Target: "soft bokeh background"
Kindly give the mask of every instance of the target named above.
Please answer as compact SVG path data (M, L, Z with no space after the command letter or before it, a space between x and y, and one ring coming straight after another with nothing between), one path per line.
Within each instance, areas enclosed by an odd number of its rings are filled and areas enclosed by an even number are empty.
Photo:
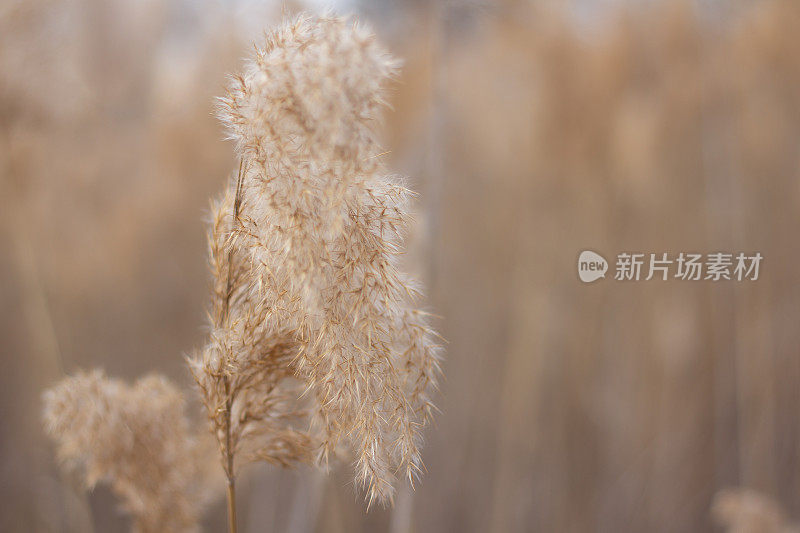
M239 484L240 523L243 532L667 532L719 531L710 512L715 494L727 487L746 487L800 521L800 4L793 1L487 1L397 2L366 1L337 4L337 9L359 13L406 63L382 131L392 168L408 176L421 195L409 262L430 288L428 303L448 344L438 421L427 433L426 474L414 493L404 488L394 509L365 512L346 465L325 478L307 470L253 469ZM111 375L131 379L155 370L191 387L182 356L202 343L207 284L204 226L207 205L236 163L213 115L213 100L261 31L289 13L318 4L209 0L0 0L0 502L0 530L12 532L117 532L129 526L102 485L86 496L75 477L60 473L40 424L41 390L78 368L102 367ZM584 286L574 271L578 253L587 248L612 256L619 252L760 251L765 259L757 282L600 282ZM208 512L207 531L224 531L223 502ZM734 500L727 513L762 512ZM743 533L769 530L756 524Z

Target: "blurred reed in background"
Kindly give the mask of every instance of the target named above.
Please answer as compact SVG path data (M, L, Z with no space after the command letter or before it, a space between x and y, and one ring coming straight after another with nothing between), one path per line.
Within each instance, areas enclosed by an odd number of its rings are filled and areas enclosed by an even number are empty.
M781 531L800 521L800 327L800 276L797 269L800 186L800 6L788 0L698 4L663 0L644 4L571 2L364 3L361 9L405 64L383 132L393 166L410 176L422 204L407 261L430 286L430 310L447 318L436 324L449 341L438 421L426 433L426 475L415 493L400 493L394 510L364 512L346 471L324 480L312 474L265 468L244 479L240 491L242 531L268 522L275 531L712 531L715 521L740 532ZM75 479L60 476L40 423L41 391L67 372L96 365L130 381L156 369L189 387L181 356L202 343L206 280L203 220L208 201L235 165L212 115L213 99L259 32L295 7L210 2L62 0L6 1L0 7L0 330L3 370L0 380L2 531L121 531L126 527L107 490L99 488L86 499ZM578 253L593 248L610 258L618 252L760 251L765 258L758 282L660 282L580 284L574 270ZM208 531L223 530L225 508L220 504L205 525ZM716 493L728 487L748 487L748 493L723 492L710 512Z

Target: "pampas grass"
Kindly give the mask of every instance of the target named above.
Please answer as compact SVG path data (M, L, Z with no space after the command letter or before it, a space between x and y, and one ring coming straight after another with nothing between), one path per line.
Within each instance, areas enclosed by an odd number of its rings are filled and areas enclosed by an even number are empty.
M371 129L383 100L383 88L397 65L363 28L340 18L309 19L302 17L271 34L243 75L236 77L227 97L221 100L220 115L235 143L244 168L240 188L240 210L231 245L251 264L250 291L268 313L263 323L275 340L285 337L298 345L291 365L314 401L314 426L322 438L321 458L324 462L342 440L348 440L356 455L357 481L368 486L370 500L388 501L392 498L394 473L398 468L411 480L420 467L419 430L432 413L429 394L437 379L437 347L421 313L410 304L419 293L416 285L396 265L408 219L408 190L380 166L380 151Z
M800 533L800 527L796 524L791 523L780 505L769 497L753 489L724 489L715 496L712 508L712 514L716 522L729 533Z
M44 420L48 434L56 440L59 458L67 465L81 472L87 486L91 488L99 481L108 481L133 520L133 532L140 533L184 532L200 531L198 525L203 507L213 495L213 473L209 467L209 446L204 436L193 433L185 413L183 393L162 376L151 376L140 379L133 386L106 377L102 371L92 371L67 378L44 394Z
M384 89L398 67L366 28L346 18L301 16L270 33L242 74L234 77L225 97L220 99L219 116L235 143L240 166L219 200L213 203L208 242L212 282L208 343L188 359L218 447L227 484L229 532L237 531L235 480L240 467L257 460L287 466L303 463L326 465L334 455L353 459L356 482L366 489L368 503L391 503L398 474L412 482L421 471L421 432L433 413L431 395L439 377L439 348L424 312L414 306L420 287L399 268L411 194L401 181L384 170L373 128L384 102ZM45 421L64 461L82 464L88 485L108 479L134 518L136 531L195 531L207 490L200 444L183 415L182 394L162 378L146 378L130 388L97 372L69 377L46 394Z

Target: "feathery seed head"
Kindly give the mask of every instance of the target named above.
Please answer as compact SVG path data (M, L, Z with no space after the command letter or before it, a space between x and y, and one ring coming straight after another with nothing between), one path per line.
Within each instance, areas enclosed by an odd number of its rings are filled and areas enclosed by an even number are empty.
M386 81L396 70L397 64L375 41L374 36L362 26L343 18L327 17L316 19L301 15L292 22L284 25L266 36L266 40L242 75L234 78L227 97L221 99L219 114L231 137L237 141L240 151L247 152L256 158L284 159L295 162L312 157L336 160L367 157L374 144L368 124L375 118L378 107L384 103L383 92Z
M141 533L173 532L182 533L197 531L203 505L212 495L212 473L206 469L211 448L191 433L184 411L184 401L181 392L165 378L158 376L144 377L131 387L120 381L106 378L102 371L82 372L63 380L44 394L44 419L47 432L57 444L59 457L65 464L82 472L88 487L100 481L108 481L134 519L134 531Z
M230 476L234 457L246 447L259 450L251 455L283 464L303 460L313 448L322 462L332 455L348 450L354 459L357 482L368 489L368 501L391 502L397 472L412 480L421 470L421 432L432 411L430 396L438 381L438 347L423 313L413 308L418 285L398 268L407 219L409 191L383 169L371 123L376 119L385 83L397 65L366 30L341 18L313 19L303 16L271 33L243 75L236 77L227 97L222 99L220 117L236 142L242 168L223 201L217 205L209 244L214 285L212 339L193 365ZM286 435L283 445L264 445L270 435ZM296 425L305 420L306 430Z

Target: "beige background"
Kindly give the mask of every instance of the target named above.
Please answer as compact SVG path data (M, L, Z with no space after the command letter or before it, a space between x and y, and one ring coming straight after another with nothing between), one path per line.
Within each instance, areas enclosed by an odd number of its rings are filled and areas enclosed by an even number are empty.
M750 487L775 500L791 517L800 518L800 250L797 237L800 220L800 10L794 2L481 2L370 2L355 6L406 63L383 131L390 162L421 194L408 262L429 285L429 309L444 318L436 324L449 341L438 421L427 433L426 474L416 492L402 494L395 509L366 512L345 465L325 479L310 472L255 468L239 488L242 531L341 532L712 531L711 500L724 487ZM300 6L158 0L1 0L0 5L0 483L1 531L125 531L127 525L104 486L85 496L74 476L60 474L40 424L40 392L66 373L95 366L128 380L155 370L190 386L181 356L202 343L207 286L203 222L209 200L234 166L232 150L212 115L213 99L261 29ZM578 282L574 261L585 248L609 257L621 251L760 251L765 258L758 282ZM208 510L207 531L224 531L223 502Z

